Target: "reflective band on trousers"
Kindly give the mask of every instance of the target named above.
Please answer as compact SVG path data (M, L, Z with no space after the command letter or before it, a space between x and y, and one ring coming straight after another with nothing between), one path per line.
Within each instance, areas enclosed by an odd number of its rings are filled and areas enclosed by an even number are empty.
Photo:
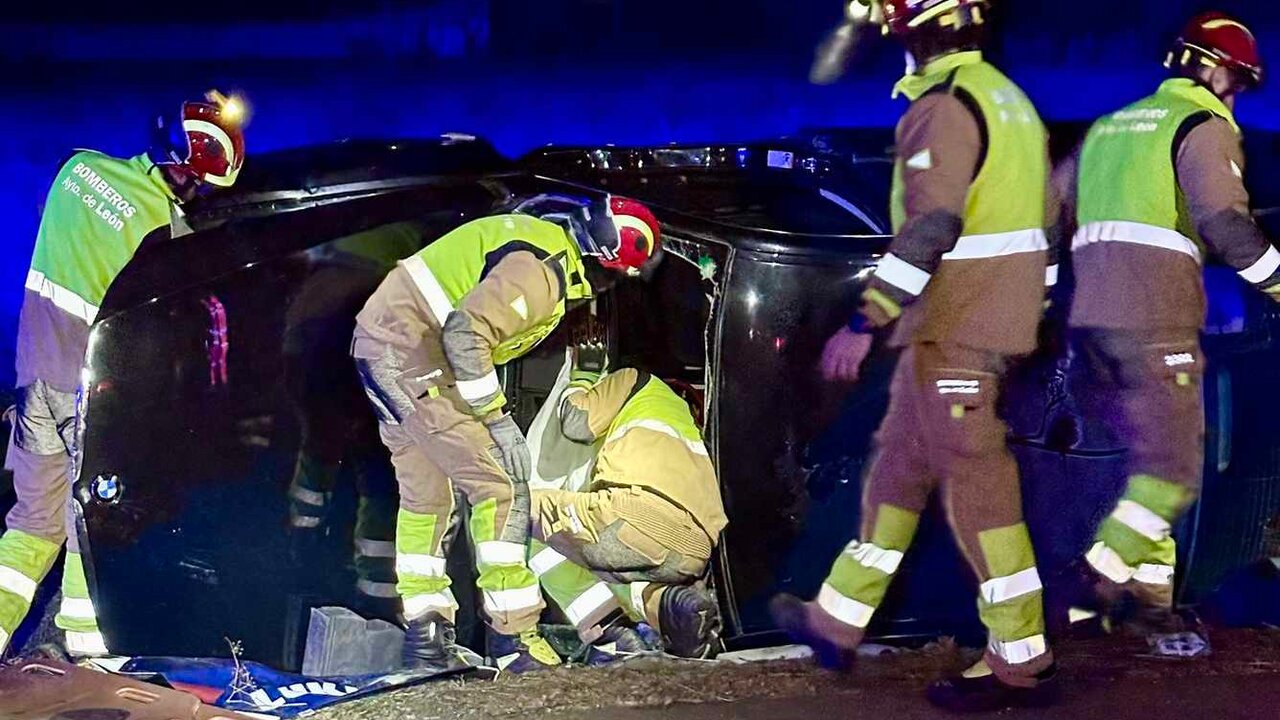
M936 381L939 395L954 394L979 394L981 391L981 382L977 380L943 379Z
M536 584L528 587L496 591L483 590L485 609L490 612L508 612L522 610L537 606L541 601L541 596L539 588Z
M842 623L859 628L865 628L870 621L875 610L872 606L860 602L851 598L845 597L828 584L824 583L818 595L817 600L818 605L830 615Z
M566 557L551 547L546 547L540 551L529 560L529 567L536 577L540 577L568 559Z
M396 572L428 577L444 577L446 573L446 558L420 554L399 554L396 558Z
M356 554L363 557L376 558L398 558L395 545L393 541L366 539L368 538L356 538L355 545Z
M1268 247L1262 257L1246 269L1239 271L1239 275L1245 280L1253 284L1259 284L1269 279L1280 267L1280 251L1273 247Z
M1175 572L1175 568L1171 566L1145 563L1138 566L1133 576L1134 581L1147 584L1162 585L1171 585Z
M1041 634L1029 637L1022 640L1007 642L992 640L989 644L991 651L1009 664L1023 664L1043 655L1047 652L1047 644L1045 636Z
M1170 524L1154 512L1139 503L1129 500L1121 500L1111 515L1112 518L1136 532L1153 541L1159 542L1164 540L1168 537L1171 530Z
M903 553L899 551L884 549L870 543L861 543L855 540L845 547L844 553L852 558L865 567L875 569L890 575L894 574L898 569L903 558Z
M913 296L921 294L931 278L931 274L899 258L892 253L888 253L881 258L876 267L875 276L887 283Z
M1176 231L1142 223L1118 221L1088 223L1078 230L1072 241L1072 250L1074 251L1091 244L1101 242L1125 242L1170 250L1188 255L1201 263L1201 254L1194 242Z
M993 604L1007 601L1042 589L1042 584L1036 568L1034 567L1010 575L991 579L981 584L980 593L987 602Z
M982 259L1048 250L1048 242L1044 230L1039 228L1009 232L963 236L958 239L954 248L942 256L943 261L956 260Z
M91 304L74 292L51 281L42 272L32 269L28 273L25 288L49 300L61 310L82 320L88 325L92 325L99 310L98 306Z
M472 380L457 379L456 386L459 393L468 403L474 403L488 399L500 391L500 384L496 371L490 371L486 376Z
M684 437L674 428L657 420L647 419L642 419L623 424L608 436L606 442L614 442L632 430L639 428L661 433L684 442L689 449L696 454L704 456L710 455L702 441L693 441Z
M573 600L564 610L571 624L578 626L594 612L616 600L610 588L605 583L596 583Z
M415 285L422 295L438 324L442 328L449 315L454 309L452 303L431 270L420 256L414 255L400 262L409 274Z
M456 609L458 605L451 591L447 589L441 592L404 597L403 602L406 619L413 620L430 611L440 611Z
M327 497L325 493L311 490L297 486L292 486L289 492L290 497L304 504L322 508L326 506L327 502Z
M357 580L357 589L360 593L369 597L391 599L399 597L395 583L377 582L363 579Z
M109 652L105 644L105 640L100 632L81 632L65 631L65 646L70 655L90 656L105 655Z
M0 627L0 654L3 654L7 649L10 638L10 635L4 628Z
M1099 541L1086 553L1086 559L1095 570L1113 582L1120 584L1127 583L1136 574L1136 569L1126 564L1116 551Z
M526 557L526 546L519 543L500 541L487 541L478 543L477 548L478 561L482 564L489 565L507 565L523 563Z
M1046 272L1045 283L1046 287L1053 287L1057 285L1059 277L1059 264L1054 264L1046 266Z
M629 589L631 607L636 616L643 618L645 617L645 608L643 595L650 583L643 581L637 581L630 584Z
M32 602L38 587L38 583L15 569L5 566L0 566L0 591L6 591L18 596L28 603Z
M59 610L59 614L64 617L85 620L96 620L96 613L92 601L88 599L64 597L61 602Z

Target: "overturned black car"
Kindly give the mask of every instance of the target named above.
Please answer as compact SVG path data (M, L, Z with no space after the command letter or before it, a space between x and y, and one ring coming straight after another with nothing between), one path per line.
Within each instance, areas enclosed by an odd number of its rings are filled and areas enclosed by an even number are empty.
M777 591L811 596L858 524L860 477L871 435L885 409L892 352L879 350L857 388L829 386L813 370L824 341L845 319L861 283L886 245L890 135L880 131L815 131L775 142L687 147L546 149L512 163L482 141L460 135L435 142L349 142L255 157L232 195L218 197L188 214L194 233L141 250L106 295L86 360L77 489L91 587L109 649L124 655L224 656L230 639L242 643L244 657L288 668L299 666L310 607L355 604L354 528L359 505L394 492L394 477L347 354L355 314L394 262L456 226L534 192L625 193L652 205L664 225L669 256L651 283L627 282L598 306L615 358L677 381L700 398L707 446L717 467L730 521L713 572L731 646L761 642L773 631L764 604ZM1177 530L1181 554L1180 601L1201 602L1232 569L1265 555L1268 521L1280 511L1280 416L1271 405L1280 392L1280 315L1228 274L1212 269L1205 496ZM1027 512L1046 578L1086 548L1095 524L1121 491L1123 446L1078 410L1073 362L1050 342L1012 375L1002 401L1024 477ZM871 631L883 639L946 634L979 637L971 582L939 514L924 527ZM323 530L301 544L289 525L289 486L301 462L319 455L342 468ZM503 374L520 424L530 423L552 389L569 337L561 331ZM451 575L466 576L465 545L457 543ZM464 608L466 582L454 584Z

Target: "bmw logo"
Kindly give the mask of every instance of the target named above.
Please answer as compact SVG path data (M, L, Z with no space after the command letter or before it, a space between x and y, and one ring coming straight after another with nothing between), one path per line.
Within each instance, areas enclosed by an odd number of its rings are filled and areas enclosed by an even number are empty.
M94 499L107 503L114 503L119 500L122 490L122 485L117 475L99 475L92 481L91 490Z

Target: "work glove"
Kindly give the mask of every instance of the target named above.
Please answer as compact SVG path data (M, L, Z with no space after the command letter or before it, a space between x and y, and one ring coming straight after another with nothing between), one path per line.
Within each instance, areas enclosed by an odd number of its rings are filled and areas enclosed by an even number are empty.
M595 382L608 370L608 351L606 346L602 341L592 340L575 345L573 352L571 375L571 381L584 380Z
M527 483L531 470L531 457L526 439L511 415L504 415L498 419L486 424L488 430L495 443L495 447L490 449L494 457L514 482Z

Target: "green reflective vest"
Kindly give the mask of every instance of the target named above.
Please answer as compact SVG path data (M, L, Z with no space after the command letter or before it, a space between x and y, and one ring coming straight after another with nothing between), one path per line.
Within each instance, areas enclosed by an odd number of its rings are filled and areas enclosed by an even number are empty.
M1097 241L1125 241L1157 246L1186 253L1200 259L1205 253L1176 177L1174 147L1183 124L1195 115L1209 113L1225 119L1239 131L1231 111L1211 92L1188 79L1172 79L1163 83L1155 94L1099 120L1090 130L1082 150L1079 170L1078 233L1073 245L1077 247Z
M576 243L561 226L527 215L500 215L472 221L448 233L416 254L430 270L443 293L443 297L434 299L425 291L427 301L442 326L447 315L467 293L477 286L509 245L516 244L534 252L546 261L558 264L565 280L565 296L559 300L551 317L526 332L503 342L493 350L494 365L504 364L527 353L558 326L566 310L566 302L590 297L593 291L586 279L581 253Z
M594 473L594 481L608 485L646 488L686 510L714 542L727 523L715 470L688 404L665 383L656 377L651 378L628 399L609 426L599 453ZM682 452L671 443L682 443L687 452Z
M920 73L907 76L895 87L895 95L902 94L914 101L943 84L964 91L976 104L987 132L986 158L968 193L962 237L949 259L971 259L990 256L989 250L1008 249L1008 238L1002 247L974 237L1018 233L1026 234L1027 251L1047 249L1043 233L1046 189L1049 170L1046 154L1047 132L1034 106L1021 90L995 67L984 61L980 52L962 52L942 57L927 66ZM891 211L895 234L907 220L904 205L905 188L903 178L906 165L912 159L899 157L895 165Z
M169 225L174 195L159 172L145 155L123 160L90 151L82 151L73 156L61 169L48 195L32 258L31 269L40 278L29 278L28 289L38 279L42 279L47 293L59 308L91 324L110 284L132 257L147 234L160 227Z
M72 156L59 170L46 201L26 282L15 356L17 382L20 387L42 380L61 392L73 392L78 385L90 333L107 290L147 236L159 230L170 231L174 195L161 174L145 155L125 160L83 150Z
M673 430L688 443L702 444L702 436L691 415L688 403L678 395L663 381L655 377L650 377L643 387L629 399L614 419L605 435L606 442L630 426L647 421L660 423Z

